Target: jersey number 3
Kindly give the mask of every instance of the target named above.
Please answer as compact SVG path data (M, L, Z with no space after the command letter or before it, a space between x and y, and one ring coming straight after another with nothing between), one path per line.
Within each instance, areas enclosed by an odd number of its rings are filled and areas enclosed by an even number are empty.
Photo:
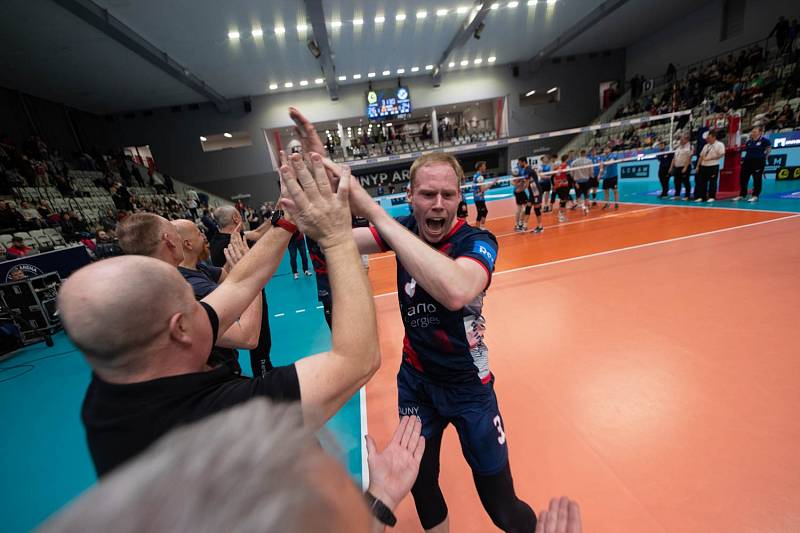
M497 440L502 446L506 441L506 437L502 426L502 422L500 416L498 415L492 420L498 432Z

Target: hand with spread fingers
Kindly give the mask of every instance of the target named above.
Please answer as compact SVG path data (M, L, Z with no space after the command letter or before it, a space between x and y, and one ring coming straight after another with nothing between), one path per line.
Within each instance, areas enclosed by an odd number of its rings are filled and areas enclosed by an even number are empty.
M369 492L382 501L390 510L394 510L400 502L410 491L418 475L419 467L425 447L425 439L421 435L422 423L418 417L403 416L390 443L382 452L378 452L374 440L369 435L365 436L368 455L368 464L370 479Z
M284 208L301 231L315 240L325 249L352 239L351 220L349 204L349 192L350 176L349 169L345 169L343 178L337 192L333 191L320 155L315 153L310 155L311 169L307 167L302 157L298 154L292 154L280 169L281 179L285 192L281 202Z
M297 108L289 107L289 113L290 117L295 123L294 131L300 140L303 152L308 155L316 153L323 157L327 156L325 148L318 134L315 127Z
M535 533L581 533L582 529L580 511L579 505L565 496L563 496L559 499L553 498L550 502L549 507L546 511L542 511L539 515Z
M230 237L230 244L224 249L224 253L226 260L224 267L225 271L230 271L244 256L249 250L246 240L242 237L241 233L242 225L240 223Z

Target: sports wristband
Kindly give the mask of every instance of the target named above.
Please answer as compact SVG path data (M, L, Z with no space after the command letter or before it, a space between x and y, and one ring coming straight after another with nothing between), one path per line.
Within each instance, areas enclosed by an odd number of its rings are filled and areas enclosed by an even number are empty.
M293 235L299 231L296 225L290 222L284 218L280 218L276 223L275 226L283 229Z
M393 512L382 502L368 491L364 493L366 499L372 515L385 525L389 527L393 527L397 524L397 519Z

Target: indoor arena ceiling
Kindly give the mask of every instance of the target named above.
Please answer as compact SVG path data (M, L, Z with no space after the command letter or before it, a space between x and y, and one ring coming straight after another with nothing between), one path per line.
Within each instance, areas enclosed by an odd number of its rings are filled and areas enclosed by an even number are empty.
M95 0L96 4L163 53L189 74L226 99L323 86L320 62L312 56L307 44L312 35L310 3L297 0L240 0L233 2L208 0ZM108 113L206 101L210 99L130 50L63 6L92 4L89 0L5 0L0 3L0 85L93 112ZM371 72L375 79L432 75L426 66L435 65L479 2L464 0L436 0L374 1L320 0L336 73L332 76L338 86L366 82ZM522 0L484 3L485 25L478 39L470 37L463 46L458 46L441 66L444 84L448 70L493 68L528 61L593 10L606 3L600 0ZM630 0L557 51L554 56L600 51L628 46L679 17L688 15L697 5L696 0Z

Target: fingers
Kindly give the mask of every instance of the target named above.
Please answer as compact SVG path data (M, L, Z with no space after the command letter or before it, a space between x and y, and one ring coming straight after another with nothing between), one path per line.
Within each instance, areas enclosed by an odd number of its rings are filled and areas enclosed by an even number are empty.
M289 163L287 157L287 156L284 150L280 150L279 153L280 166L288 165Z
M565 496L563 496L559 499L558 506L558 518L557 516L558 530L557 528L558 533L566 533L566 529L568 516L569 499Z
M376 445L374 439L370 436L365 434L366 450L367 448L368 458L374 457L377 453Z
M339 181L337 192L337 199L345 205L349 205L349 194L353 184L351 180L355 180L351 175L350 167L345 164L342 168L342 174Z
M535 533L545 533L545 525L547 518L547 511L541 511L538 517L537 525L536 526Z
M411 418L407 416L402 416L399 424L394 434L391 442L400 445L404 435L410 419Z
M328 178L321 156L317 154L312 154L310 156L313 174L316 184L321 194L325 198L330 198L332 194L331 184Z
M424 436L420 436L419 440L418 440L416 448L413 452L412 455L416 463L419 464L421 461L424 454L425 446L425 440Z
M290 198L292 201L292 205L297 209L293 214L300 210L305 209L310 203L295 173L293 165L285 165L280 168L281 180L288 196L281 199L281 203Z
M309 199L313 201L314 199L318 198L320 194L317 185L308 168L305 164L302 157L298 154L292 154L290 157L290 165L293 169L296 177Z
M582 531L581 517L580 512L580 508L577 502L570 501L568 509L568 521L569 525L567 533L581 533Z
M417 417L413 417L412 421L410 425L410 431L411 433L409 441L409 447L413 450L420 438L422 425L421 420Z
M314 126L297 108L293 107L289 107L289 113L290 117L295 123L300 132L299 132L302 137L308 136L309 129L314 130Z

